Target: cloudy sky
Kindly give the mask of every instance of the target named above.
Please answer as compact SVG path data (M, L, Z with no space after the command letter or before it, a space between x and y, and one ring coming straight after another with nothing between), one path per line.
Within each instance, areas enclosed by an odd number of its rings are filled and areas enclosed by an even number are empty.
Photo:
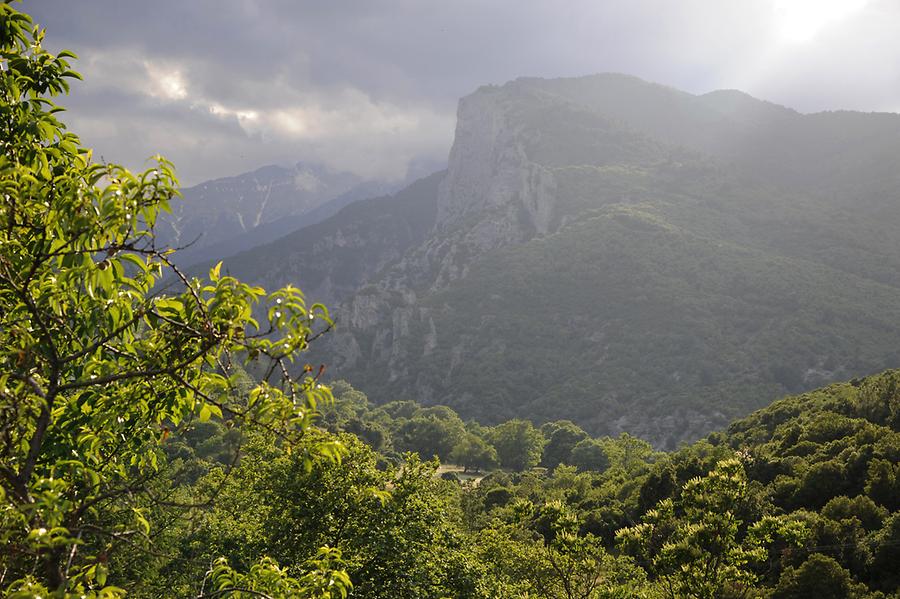
M439 165L445 160L452 140L457 99L484 84L498 84L520 76L560 77L619 71L696 93L731 87L806 112L835 109L900 112L900 2L893 0L285 0L27 0L19 6L47 29L47 47L71 49L81 56L76 67L85 77L66 101L69 126L107 160L137 166L157 151L176 162L183 184L244 172L265 164L310 161L373 178L402 179L411 164Z

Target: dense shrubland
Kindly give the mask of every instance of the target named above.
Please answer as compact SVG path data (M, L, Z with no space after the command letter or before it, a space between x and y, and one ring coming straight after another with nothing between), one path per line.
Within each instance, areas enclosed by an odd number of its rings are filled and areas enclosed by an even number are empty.
M213 421L166 445L171 467L194 473L180 488L186 501L218 489L216 504L198 508L159 538L154 559L130 557L128 579L136 596L154 596L171 584L187 595L203 567L222 554L237 569L249 567L263 554L299 573L322 545L337 550L353 586L352 596L370 597L878 597L896 594L900 536L900 431L900 372L893 371L782 400L699 442L665 454L630 436L593 439L567 421L537 427L515 420L491 428L463 422L451 411L400 400L373 407L362 393L342 381L334 385L335 402L323 410L323 429L307 440L336 439L348 449L344 460L303 462L304 451L286 451L271 435L251 433L241 442L241 463L225 476L236 441L234 431ZM437 455L464 456L470 452L488 456L483 463L439 477ZM512 455L533 457L502 465L503 446Z

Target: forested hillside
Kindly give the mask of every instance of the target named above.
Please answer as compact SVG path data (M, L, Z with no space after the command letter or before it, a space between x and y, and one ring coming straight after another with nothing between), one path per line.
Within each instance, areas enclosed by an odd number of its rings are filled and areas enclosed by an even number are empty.
M342 463L319 461L305 470L302 455L284 452L272 436L252 435L243 440L217 423L200 424L185 437L166 445L172 469L183 474L175 496L188 503L217 491L217 506L165 531L157 540L161 555L148 561L126 548L119 562L135 596L153 596L167 586L189 594L197 569L217 555L228 555L229 563L247 567L263 552L281 563L300 563L323 543L339 549L353 585L352 597L673 597L896 597L900 581L895 573L900 537L900 371L890 371L780 400L702 441L668 454L655 452L647 443L631 436L593 438L571 422L555 421L538 428L517 419L490 428L463 421L448 407L424 407L408 401L371 405L365 395L342 382L335 385L335 403L323 412L323 422L350 451ZM438 469L438 461L422 462L436 455L452 463L467 464L466 471ZM230 475L227 465L240 444L245 455Z

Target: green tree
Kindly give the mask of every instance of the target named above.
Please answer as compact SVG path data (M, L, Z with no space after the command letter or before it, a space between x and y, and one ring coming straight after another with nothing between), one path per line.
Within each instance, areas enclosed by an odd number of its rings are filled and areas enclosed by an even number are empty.
M171 164L159 157L149 170L137 175L115 164L99 164L58 119L53 98L68 90L67 80L79 76L68 68L72 53L51 54L42 48L43 33L29 18L5 3L0 4L0 140L0 345L0 571L11 592L46 595L120 593L106 584L117 576L109 570L110 556L126 544L143 544L155 524L147 519L154 499L147 493L163 469L162 442L193 420L223 419L230 427L251 423L277 432L289 444L310 429L316 406L329 399L329 392L311 375L297 382L287 377L288 364L321 330L330 326L324 306L308 306L298 289L288 288L270 294L212 270L208 284L186 277L171 265L170 252L154 244L153 225L178 191ZM263 361L264 381L243 397L236 390L244 376L231 366L252 357ZM180 282L181 291L167 296L153 289L163 276ZM252 318L254 308L266 316L261 324Z
M520 552L516 573L537 597L552 599L619 599L647 597L650 589L646 583L646 573L639 568L627 557L615 557L606 551L599 539L590 534L579 535L579 519L571 508L560 501L554 500L542 505L533 516L529 512L530 502L519 502L516 507L520 518L531 516L532 523L540 536L529 543Z
M830 498L843 494L846 490L848 481L844 466L837 460L829 460L812 464L803 477L800 485L795 494L794 500L800 505L821 509Z
M454 413L452 417L445 418L432 414L418 415L402 423L397 430L394 436L394 444L397 450L408 452L416 452L424 459L429 459L434 456L444 459L448 458L453 449L465 435L465 429L463 423Z
M878 376L869 378L861 388L858 398L858 406L862 415L871 421L891 428L896 431L900 428L900 371L891 371Z
M493 428L490 433L489 440L496 450L501 467L521 471L536 466L540 461L545 440L541 432L528 421L515 419L505 422Z
M547 443L544 448L541 463L544 467L553 468L562 463L571 463L569 459L573 448L581 441L590 437L586 432L570 421L565 420L546 424L541 427L541 432L547 439Z
M472 469L477 472L483 469L491 468L496 466L498 462L497 453L495 449L482 438L471 433L467 433L463 439L455 446L449 457L451 462L464 466L464 473Z
M478 575L469 562L449 494L455 487L435 478L436 462L423 462L414 454L407 454L405 462L397 468L378 469L376 452L358 440L344 434L341 439L349 454L339 463L318 459L309 467L297 451L284 452L270 436L258 436L250 441L241 464L224 485L214 509L177 535L175 555L207 562L218 554L246 572L259 554L265 554L286 565L288 575L299 576L308 570L307 561L326 545L340 551L341 559L353 584L353 596L390 599L397 597L441 598L446 596L479 597L462 591L478 585ZM184 568L183 559L170 561L156 570L157 582L146 590L157 590ZM220 486L223 473L214 471L200 486Z
M679 500L665 499L643 516L641 524L620 530L616 535L623 550L638 559L656 579L665 597L708 599L745 595L758 582L754 566L768 557L766 546L777 539L793 545L799 545L805 534L805 529L800 522L768 516L750 525L746 534L742 534L743 521L739 514L745 511L748 498L746 473L740 460L730 459L719 462L707 476L691 479L684 486Z
M412 418L415 414L421 410L421 406L416 402L408 400L398 400L389 402L379 407L377 411L386 415L391 419Z
M611 463L604 444L600 441L592 439L586 439L581 441L572 449L569 463L575 466L582 471L593 471L602 472L606 470Z
M888 592L896 591L900 585L900 570L896 567L900 560L900 511L889 517L885 522L884 527L874 537L875 545L872 565L873 573L873 578L876 582L876 588L881 588Z
M900 465L884 459L874 459L869 464L865 488L866 494L877 503L892 511L900 509Z
M648 464L653 460L654 454L653 448L648 442L623 432L617 438L607 439L604 445L606 452L610 459L611 466L622 469L628 473L633 473L647 468Z
M351 586L348 575L334 567L341 563L340 551L322 548L314 559L307 560L303 565L304 574L297 578L292 577L272 559L264 558L249 568L247 573L236 571L223 557L216 560L203 583L198 599L226 596L232 599L250 599L258 597L290 597L298 599L345 599Z
M836 521L857 518L865 529L870 531L879 529L888 515L888 511L874 502L868 496L861 495L851 499L845 496L839 496L832 499L821 509L821 516Z
M844 599L849 596L851 584L850 573L833 559L821 554L813 554L797 569L787 568L782 574L777 587L772 595L772 599L805 599L814 597L818 599Z
M321 408L321 422L331 428L345 428L348 422L363 415L368 409L368 399L366 395L353 387L346 381L338 380L330 384L333 397L333 402Z

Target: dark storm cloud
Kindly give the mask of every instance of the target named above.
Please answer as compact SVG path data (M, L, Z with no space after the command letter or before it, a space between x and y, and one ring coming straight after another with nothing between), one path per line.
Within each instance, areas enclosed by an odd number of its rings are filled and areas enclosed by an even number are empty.
M624 72L698 93L718 88L736 88L805 111L828 109L900 110L900 69L895 31L900 22L900 4L889 0L576 0L330 1L248 0L160 0L155 2L35 0L23 4L48 31L48 46L73 48L81 57L78 66L86 78L67 101L70 126L107 158L135 165L158 150L175 161L186 183L247 170L265 163L310 160L373 177L401 178L411 159L439 161L446 157L452 137L456 100L481 85L528 75L558 77L609 71Z

